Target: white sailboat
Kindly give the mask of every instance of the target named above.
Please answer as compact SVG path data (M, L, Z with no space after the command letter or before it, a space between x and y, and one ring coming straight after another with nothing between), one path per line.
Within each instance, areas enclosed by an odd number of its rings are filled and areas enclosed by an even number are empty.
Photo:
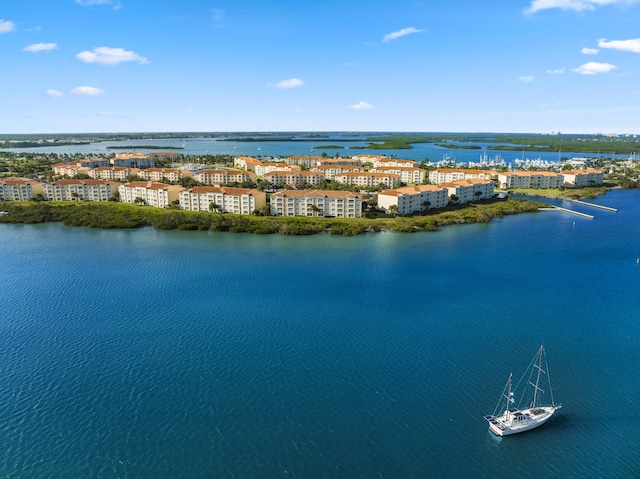
M513 379L511 374L500 399L492 415L485 416L491 432L499 436L504 436L527 431L536 428L549 420L556 410L560 409L561 405L554 402L545 355L544 346L542 345L533 359L529 367L514 389ZM526 391L532 390L532 401L516 405L514 392L525 379L527 383L524 387ZM541 405L546 390L542 388L544 382L548 390L550 401L549 405ZM506 399L506 406L501 414L496 415L497 411L502 409L502 404ZM528 401L524 394L519 403ZM546 377L546 382L540 380Z

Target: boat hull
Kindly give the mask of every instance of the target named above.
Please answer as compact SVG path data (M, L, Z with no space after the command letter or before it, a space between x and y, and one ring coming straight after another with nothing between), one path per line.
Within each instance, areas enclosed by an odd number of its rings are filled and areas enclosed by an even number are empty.
M486 418L489 423L489 428L491 432L498 436L506 436L528 431L536 428L547 422L560 406L546 406L532 409L514 412L506 412L500 416L488 416Z

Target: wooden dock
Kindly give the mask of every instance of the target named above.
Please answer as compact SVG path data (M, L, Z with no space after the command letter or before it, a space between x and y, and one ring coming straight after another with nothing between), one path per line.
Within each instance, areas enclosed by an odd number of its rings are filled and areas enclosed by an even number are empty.
M586 202L579 200L571 200L572 202L583 205L597 208L613 212L617 212L617 209L601 205Z
M572 210L565 208L554 206L549 206L551 207L547 207L539 208L539 211L560 211L564 212L585 218L589 219L593 219L596 217L593 215L591 215Z

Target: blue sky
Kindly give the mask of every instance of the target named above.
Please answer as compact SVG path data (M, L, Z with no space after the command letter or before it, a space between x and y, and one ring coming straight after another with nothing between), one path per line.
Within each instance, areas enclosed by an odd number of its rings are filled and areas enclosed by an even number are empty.
M0 133L146 132L161 131L388 131L640 133L640 0L504 0L483 2L462 0L330 0L307 2L241 0L160 2L141 0L21 0L0 3Z

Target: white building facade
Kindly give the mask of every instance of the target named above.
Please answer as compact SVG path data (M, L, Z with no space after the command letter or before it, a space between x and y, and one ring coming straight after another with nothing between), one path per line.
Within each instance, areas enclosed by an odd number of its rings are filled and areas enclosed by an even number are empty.
M120 183L114 181L97 179L93 180L60 180L47 184L43 184L43 195L45 200L64 201L109 201L118 190Z
M274 193L270 199L270 208L272 216L308 216L353 218L362 216L362 195L352 192L328 190L291 190Z
M382 191L378 195L378 206L385 209L386 211L390 211L390 207L394 205L396 206L398 214L405 215L436 208L442 208L448 205L449 199L449 193L447 188L431 185L417 185Z
M179 196L181 209L192 211L212 211L220 213L251 214L256 210L259 210L266 206L266 194L256 189L200 186L196 187L180 192Z

